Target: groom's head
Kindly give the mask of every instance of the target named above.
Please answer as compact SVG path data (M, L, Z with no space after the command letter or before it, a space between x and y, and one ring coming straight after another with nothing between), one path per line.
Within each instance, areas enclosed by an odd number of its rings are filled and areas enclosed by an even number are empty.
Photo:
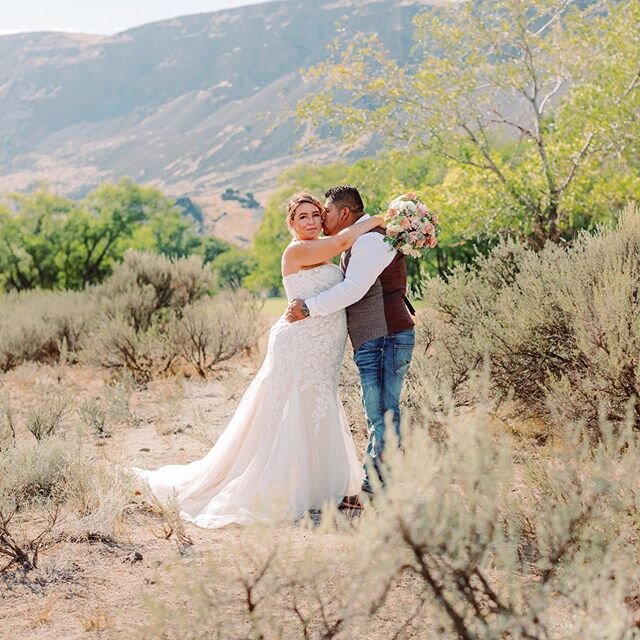
M355 223L364 213L364 207L362 199L358 191L355 187L348 185L341 185L329 189L325 194L326 199L323 214L323 230L326 235L334 235Z

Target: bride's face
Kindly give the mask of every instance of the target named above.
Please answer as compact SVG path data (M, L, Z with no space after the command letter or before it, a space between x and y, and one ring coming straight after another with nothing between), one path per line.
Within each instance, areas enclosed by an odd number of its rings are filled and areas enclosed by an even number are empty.
M292 231L295 237L300 240L316 240L322 230L322 217L321 213L316 206L311 203L302 203L295 210L291 224Z

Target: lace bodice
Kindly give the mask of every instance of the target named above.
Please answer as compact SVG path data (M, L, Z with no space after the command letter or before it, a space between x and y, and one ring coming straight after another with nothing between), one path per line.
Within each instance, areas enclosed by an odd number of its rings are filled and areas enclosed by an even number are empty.
M277 363L288 368L288 373L294 370L302 374L303 385L307 385L306 378L314 379L325 378L329 375L337 380L338 373L344 352L347 332L345 310L325 316L311 317L291 324L282 318L272 329L267 357L273 356ZM331 263L300 271L284 277L283 282L289 300L298 299L307 299L332 287L343 280L343 274L339 267Z
M330 288L343 280L343 275L341 269L333 264L325 264L309 269L304 269L295 273L284 277L283 282L288 299L305 299L316 295L321 292Z
M336 394L347 337L346 312L342 310L327 316L312 317L291 324L282 317L271 329L265 367L273 369L282 386L274 394L285 396L294 385L304 391L309 391L314 397L314 413L321 412L323 403L330 401L330 397ZM334 286L343 280L342 271L336 265L326 264L285 276L283 280L288 299L307 299Z

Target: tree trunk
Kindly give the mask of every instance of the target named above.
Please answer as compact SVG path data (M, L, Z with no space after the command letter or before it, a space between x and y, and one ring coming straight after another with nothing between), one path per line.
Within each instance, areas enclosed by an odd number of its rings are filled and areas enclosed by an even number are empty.
M558 210L559 204L557 199L553 198L550 203L547 216L548 226L548 238L552 243L558 244L561 238L560 231L557 223L558 219Z

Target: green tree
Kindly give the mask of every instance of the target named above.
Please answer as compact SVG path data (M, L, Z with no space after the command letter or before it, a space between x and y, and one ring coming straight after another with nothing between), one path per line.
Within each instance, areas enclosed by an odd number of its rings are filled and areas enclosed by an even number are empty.
M339 42L332 49L328 60L308 72L311 76L323 78L326 88L300 103L296 112L303 122L335 131L346 140L356 141L366 135L379 135L390 147L435 151L449 169L444 188L428 193L446 205L459 189L456 224L467 238L477 235L479 223L491 230L510 228L529 238L537 246L572 234L578 195L590 196L587 184L597 178L598 168L609 163L631 177L638 168L640 89L640 1L610 2L604 5L567 0L492 0L484 2L464 2L429 8L416 19L416 59L404 66L394 60L375 36L357 35L343 47ZM632 181L616 186L631 189L627 196L638 194ZM583 213L579 223L590 222Z
M10 289L52 288L57 285L59 270L56 258L63 240L63 220L76 212L76 205L72 202L51 193L42 185L31 195L13 194L10 199L11 205L0 206L0 270L3 288Z
M68 289L78 289L90 284L98 282L111 273L114 262L121 260L138 226L146 221L161 201L161 195L154 190L138 186L128 179L124 179L115 184L104 184L98 187L87 196L63 223L63 242L58 253L58 262L61 270L58 285Z
M211 262L211 267L216 279L218 286L225 288L238 289L244 285L245 279L256 269L256 261L253 255L248 251L240 249L236 247L233 247L228 250L221 253Z
M201 242L193 221L183 219L172 201L154 188L140 186L125 178L114 184L104 183L78 202L51 193L44 185L31 194L9 194L7 204L0 206L0 284L6 289L54 288L79 289L102 280L111 272L114 263L121 261L125 251L130 248L146 250L174 257L183 257L199 250Z
M214 236L207 236L201 240L197 253L202 256L203 263L207 264L212 262L217 257L231 248L231 245L226 241Z

